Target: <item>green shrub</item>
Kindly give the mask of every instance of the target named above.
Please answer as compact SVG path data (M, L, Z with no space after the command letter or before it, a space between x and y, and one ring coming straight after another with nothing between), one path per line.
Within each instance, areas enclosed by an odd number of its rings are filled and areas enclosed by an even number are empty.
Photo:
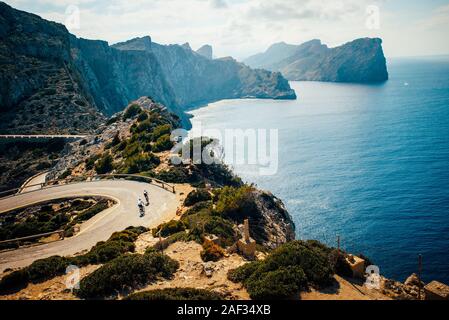
M139 123L135 130L136 133L147 132L149 132L152 128L152 124L150 120L151 119L147 119ZM145 114L146 116L146 113L142 113L141 115ZM140 119L140 116L139 117Z
M64 273L68 265L70 265L70 260L59 256L53 256L48 258L37 260L27 267L13 272L3 277L0 282L0 292L5 293L9 293L17 291L27 286L28 282L39 283Z
M106 125L108 126L112 124L117 122L119 119L117 116L115 116L111 117L111 118L107 120Z
M186 229L185 225L182 221L172 220L170 221L162 224L152 230L153 237L155 237L159 235L159 231L162 237L166 237L171 235L185 230Z
M80 289L75 292L80 298L89 299L102 298L114 296L121 292L127 291L135 287L145 285L155 281L159 277L170 278L179 267L179 263L165 255L153 252L144 255L134 254L123 255L107 263L80 281Z
M140 153L142 150L141 151L140 145L136 140L135 142L129 143L126 146L123 151L123 157L126 159Z
M48 258L37 260L30 265L30 266L26 268L28 273L29 278L31 282L41 282L52 278L65 272L68 265L70 265L70 259L58 256L53 256Z
M111 172L113 169L113 160L112 156L108 153L104 155L103 156L95 165L95 171L99 174L105 174Z
M170 139L170 135L169 134L165 134L158 138L154 145L153 146L153 152L160 152L169 150L173 147L173 143Z
M184 205L187 206L191 206L199 202L204 201L211 200L211 196L209 192L205 189L197 189L195 190L194 190L189 193L184 201Z
M189 173L187 169L183 167L170 167L170 169L158 173L156 177L156 178L166 182L169 183L186 183L190 182Z
M282 267L276 270L260 274L255 273L246 281L246 287L252 299L259 300L264 300L283 299L292 298L299 293L301 289L305 287L306 283L306 277L301 267L297 266L289 266L287 267Z
M253 261L255 262L247 263L245 264L240 267L235 269L229 270L227 276L229 280L235 283L243 282L247 280L252 274L254 274L263 262L261 261Z
M141 122L147 120L149 116L148 115L146 112L141 112L143 113L140 113L137 119L138 122Z
M124 114L123 115L123 120L126 120L135 116L139 114L142 110L140 106L136 104L131 104L126 110Z
M230 187L226 187L222 188L218 195L218 200L216 204L216 211L223 216L237 221L242 221L244 218L258 215L258 210L254 200L253 194L254 188L251 186L245 186L247 185L238 188Z
M86 160L86 162L85 166L87 170L90 170L94 168L95 164L95 162L99 159L100 155L94 155L90 157Z
M221 246L229 246L233 244L238 238L237 232L234 230L232 222L231 222L213 214L210 210L204 209L198 213L190 215L184 215L181 219L186 225L190 232L190 239L202 243L204 235L211 234L218 236Z
M140 234L149 230L143 227L130 227L123 231L114 233L106 242L98 242L87 254L69 258L57 256L53 256L48 258L37 260L30 265L26 267L6 275L0 281L0 292L5 293L16 292L27 286L29 282L39 283L64 273L67 267L71 264L79 266L84 266L90 264L106 263L126 253L135 251L134 242Z
M160 164L160 159L158 157L151 153L146 153L142 154L138 154L130 157L125 160L125 164L126 168L125 171L130 174L138 173L151 170Z
M203 244L203 249L200 253L200 255L203 261L207 262L208 261L217 261L219 260L224 256L224 252L222 248L213 242L212 241L208 241L206 240Z
M109 208L108 200L102 199L104 200L101 200L90 208L83 212L77 215L76 220L78 222L86 221L90 219L96 215L97 214Z
M136 293L133 294L127 297L126 300L153 301L181 300L185 300L189 301L196 300L224 300L224 298L221 294L208 290L203 289L187 288L166 288L164 289L158 289Z
M330 261L330 254L333 250L315 241L292 241L281 246L270 253L264 261L253 262L233 270L228 273L228 277L231 281L242 282L247 289L251 297L255 299L284 299L298 293L300 289L309 286L324 286L331 283L333 274L333 267Z
M154 250L159 251L164 250L170 246L172 244L181 241L188 241L192 240L186 232L182 231L171 235L167 238L162 240L163 241L158 242L152 247L147 248L147 252L153 252Z
M71 169L67 169L60 175L59 175L58 179L65 179L71 175L72 171Z
M186 216L198 213L202 211L206 211L211 212L212 210L212 203L209 201L204 201L196 203L184 213L184 216Z
M121 140L118 131L112 140L110 144L110 147L112 147L116 146L121 143Z
M164 125L160 125L155 128L154 129L152 135L152 141L156 141L161 137L165 135L170 135L172 127L168 124Z

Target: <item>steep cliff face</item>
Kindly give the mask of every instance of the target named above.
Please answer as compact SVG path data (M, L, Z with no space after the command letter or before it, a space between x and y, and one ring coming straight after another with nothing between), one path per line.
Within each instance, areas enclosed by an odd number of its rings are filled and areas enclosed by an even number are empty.
M253 70L231 58L227 58L211 60L202 56L191 50L190 45L162 45L152 42L149 36L130 40L124 43L118 43L112 47L125 52L132 50L152 54L156 58L169 85L172 89L178 105L183 106L190 106L211 101L228 98L254 97L258 98L295 99L295 93L290 87L288 83L280 74L261 70Z
M212 46L208 45L203 45L203 46L199 48L196 52L206 58L210 60L213 59L213 50Z
M72 53L72 57L86 84L95 101L96 106L104 113L110 115L122 110L125 104L142 96L149 96L179 112L177 103L174 97L174 92L167 82L160 66L154 55L150 52L139 50L117 50L109 46L107 42L81 39L71 36Z
M388 75L385 58L382 47L382 40L377 38L361 38L334 48L329 48L318 40L313 40L298 46L283 44L274 45L264 53L249 58L244 62L253 67L258 67L280 72L289 80L323 81L338 82L356 82L360 83L371 82L379 82L388 80Z
M69 34L63 25L45 21L34 15L15 10L0 1L0 110L1 114L0 131L10 133L17 132L21 133L30 132L89 132L103 121L103 117L93 106L89 100L89 95L83 91L76 69L71 61Z
M226 98L250 97L271 98L295 98L295 94L283 77L276 73L253 70L231 59L210 60L193 51L188 44L182 45L162 46L152 42L149 37L136 39L110 47L107 42L79 39L69 33L63 25L47 21L35 15L20 11L0 2L0 110L1 114L0 131L25 133L30 132L92 132L105 119L102 114L111 115L119 111L131 101L143 96L150 96L180 116L184 125L188 127L188 121L183 111L186 107L196 104Z

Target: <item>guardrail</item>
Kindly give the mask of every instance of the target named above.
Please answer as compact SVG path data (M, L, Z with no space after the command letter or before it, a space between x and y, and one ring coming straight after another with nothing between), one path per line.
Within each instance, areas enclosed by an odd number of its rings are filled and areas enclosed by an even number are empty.
M7 139L59 139L57 138L66 139L81 139L86 138L89 136L87 135L37 135L23 135L19 134L17 135L11 134L9 135L0 135L0 138Z
M47 188L71 184L86 182L93 182L101 180L132 180L140 182L144 182L160 187L165 190L175 193L175 186L158 179L134 174L102 174L100 175L88 176L70 177L66 178L47 181L43 183L36 184L24 186L21 187L0 192L0 199L11 197L18 195L26 194L28 192L32 192L37 190L27 191L23 191L30 188L39 187L39 190Z
M56 231L29 236L18 238L0 241L0 245L4 244L17 242L19 243L22 241L35 239L44 237L49 236L55 234L59 234L60 236L60 240L64 239L64 230L58 230Z

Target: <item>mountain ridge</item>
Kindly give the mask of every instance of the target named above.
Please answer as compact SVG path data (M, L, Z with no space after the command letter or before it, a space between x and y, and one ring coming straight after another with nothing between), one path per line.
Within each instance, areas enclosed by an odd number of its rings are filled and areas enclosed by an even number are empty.
M288 80L301 81L357 82L359 83L376 82L380 82L388 80L388 73L386 65L386 61L382 47L382 40L379 38L360 38L336 47L330 48L317 39L312 40L299 45L291 45L284 42L278 43L271 46L263 53L259 53L242 61L253 68L261 68L273 71L281 72Z
M109 116L119 111L130 102L144 96L148 96L165 105L182 119L183 126L188 128L190 124L184 110L194 105L229 98L241 98L248 97L259 98L292 99L297 97L290 87L287 80L277 73L251 69L235 60L221 59L210 60L193 51L188 44L165 46L152 42L150 37L136 38L121 44L109 45L106 41L78 38L70 33L62 24L45 20L36 15L15 9L0 1L0 110L3 121L0 125L0 131L6 133L61 133L92 132Z

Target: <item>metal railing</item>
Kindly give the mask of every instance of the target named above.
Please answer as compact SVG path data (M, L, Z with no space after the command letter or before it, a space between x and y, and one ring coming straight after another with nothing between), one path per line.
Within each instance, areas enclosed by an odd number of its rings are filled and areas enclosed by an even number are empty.
M103 180L128 180L148 183L159 187L170 192L175 193L175 186L158 179L134 174L102 174L100 175L88 176L68 177L68 178L52 180L37 184L22 186L18 188L7 190L0 192L0 199L7 198L28 193L29 192L37 191L42 189L59 186L87 182L93 182ZM34 188L39 187L39 189L37 190L26 191L26 189Z
M56 231L39 234L23 237L12 239L0 241L0 245L4 244L17 242L19 246L21 241L31 240L44 237L50 236L54 234L59 234L60 238L60 240L63 240L64 238L64 230L58 230Z

